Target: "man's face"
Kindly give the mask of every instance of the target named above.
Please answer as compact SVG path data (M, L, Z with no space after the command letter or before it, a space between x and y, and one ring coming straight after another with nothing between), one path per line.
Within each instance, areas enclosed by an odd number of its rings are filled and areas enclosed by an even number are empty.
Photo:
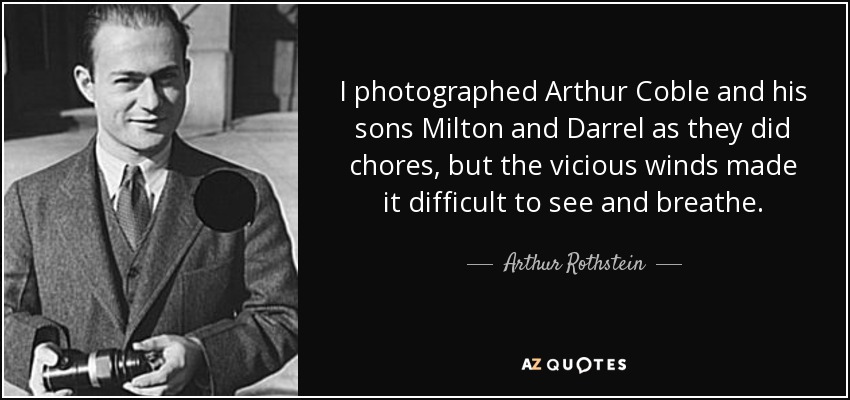
M97 115L99 134L106 134L107 145L123 152L129 151L143 155L155 154L166 146L182 118L185 107L185 92L188 75L188 62L185 66L177 33L169 26L145 27L138 29L108 23L101 26L92 43L94 58L94 76L80 66L75 71L78 85L85 96L94 103ZM94 79L86 82L86 75Z

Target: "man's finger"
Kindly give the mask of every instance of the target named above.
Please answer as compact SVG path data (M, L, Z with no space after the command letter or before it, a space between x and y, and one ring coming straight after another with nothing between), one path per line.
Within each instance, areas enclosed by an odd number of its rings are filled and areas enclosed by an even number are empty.
M41 372L37 373L36 374L34 370L30 377L29 385L34 394L37 394L46 392L46 388L44 386Z
M124 389L130 392L138 395L147 396L159 396L164 394L168 386L163 385L145 388L136 387L132 383L128 382L123 385Z
M44 384L37 379L31 379L29 383L30 389L34 396L38 396L43 395L46 393L46 388L42 385Z
M165 335L161 335L153 337L143 340L142 342L134 343L133 346L134 349L143 351L160 350L167 346L172 340Z
M71 389L62 389L55 392L49 392L44 394L44 395L49 396L70 396L74 393Z
M174 368L173 364L166 362L160 369L144 374L134 378L131 383L137 387L149 387L166 383L169 375L172 372Z
M42 343L37 346L34 352L33 366L35 369L37 364L39 368L43 365L54 366L59 360L59 353L61 350L54 343Z
M40 344L34 349L33 360L30 377L29 384L30 389L34 395L51 395L43 385L42 376L44 365L52 366L58 363L60 349L55 344L47 342Z

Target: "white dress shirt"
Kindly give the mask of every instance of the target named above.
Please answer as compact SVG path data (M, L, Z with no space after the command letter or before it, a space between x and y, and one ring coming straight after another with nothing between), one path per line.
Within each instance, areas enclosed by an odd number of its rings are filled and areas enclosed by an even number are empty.
M152 207L151 214L155 211L165 184L168 172L166 168L171 150L171 141L162 151L149 158L145 158L139 165L145 180L145 189ZM128 164L111 154L102 146L98 138L95 151L97 163L106 183L108 193L113 209L117 209L118 198L117 194L119 191L124 169Z

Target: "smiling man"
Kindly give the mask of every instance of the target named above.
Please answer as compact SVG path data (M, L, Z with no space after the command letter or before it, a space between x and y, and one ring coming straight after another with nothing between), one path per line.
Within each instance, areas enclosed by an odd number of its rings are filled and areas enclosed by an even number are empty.
M274 372L297 353L297 276L291 254L291 245L278 202L266 177L190 147L175 133L185 109L190 63L186 57L189 35L172 9L164 5L100 5L93 8L85 21L82 62L73 70L76 83L83 96L95 105L98 130L85 150L12 184L5 197L4 299L6 379L39 395L69 395L70 388L47 393L41 378L45 367L57 364L63 346L89 353L108 348L150 351L162 358L156 369L122 385L124 390L141 395L182 394L229 394ZM239 175L253 189L249 223L225 231L205 225L197 214L195 193L206 177L221 171ZM90 394L119 394L119 388L105 388Z

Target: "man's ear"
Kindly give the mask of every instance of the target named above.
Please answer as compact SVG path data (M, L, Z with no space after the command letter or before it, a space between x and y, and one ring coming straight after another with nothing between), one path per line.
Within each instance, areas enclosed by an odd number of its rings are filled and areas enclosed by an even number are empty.
M184 62L184 66L185 80L187 84L188 82L190 77L191 71L191 63L189 59L185 59Z
M93 84L93 78L89 70L81 65L77 65L74 69L74 76L77 87L80 92L89 102L94 103L95 100Z

